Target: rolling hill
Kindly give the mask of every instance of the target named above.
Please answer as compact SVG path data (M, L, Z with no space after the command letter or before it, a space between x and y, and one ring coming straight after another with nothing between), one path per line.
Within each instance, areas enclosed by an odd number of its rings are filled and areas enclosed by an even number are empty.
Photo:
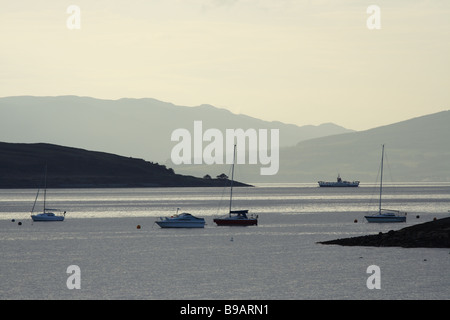
M221 187L230 185L229 179L206 179L176 174L174 170L163 165L146 161L142 159L130 158L112 154L43 143L32 144L5 143L0 141L0 188L36 188L44 186L44 170L47 165L47 187L52 188L116 187ZM246 186L246 184L235 182L235 186Z
M385 144L387 160L386 174L392 177L392 182L405 182L450 181L450 111L443 111L438 113L428 115L364 131L319 138L301 142L294 147L284 148L281 152L280 179L294 175L300 180L314 181L326 179L334 179L338 172L349 180L359 180L367 182L375 182L381 159L381 145Z
M229 172L229 165L174 165L170 160L171 149L178 143L170 140L171 134L175 129L184 128L192 132L194 120L203 120L203 129L216 128L223 132L228 128L280 129L280 157L278 174L265 176L260 175L261 165L236 165L236 179L250 183L265 182L315 182L319 180L335 180L339 172L343 179L372 183L376 181L380 162L382 143L386 146L387 164L385 173L393 182L450 181L450 111L443 111L368 130L356 132L331 124L301 127L277 122L269 122L231 112L208 105L193 107L178 106L153 99L132 99L106 100L73 96L45 97L20 96L0 98L0 140L10 142L33 143L42 142L122 155L127 159L136 158L162 163L174 169L178 174L201 177L207 174L215 176L223 172Z
M226 110L207 105L202 105L194 107L180 106L150 98L136 99L125 98L117 100L107 100L74 96L38 97L32 96L0 97L0 141L22 143L36 143L43 142L105 152L155 161L162 163L171 158L171 151L176 143L171 141L171 135L174 130L184 127L192 133L194 120L202 120L204 129L215 128L224 132L228 128L241 128L270 129L275 128L280 130L280 145L285 147L294 145L301 141L313 138L352 131L331 123L315 126L309 125L300 127L296 125L264 121L244 115L238 115Z
M344 180L359 180L363 183L376 183L381 160L381 145L385 143L386 166L384 172L388 182L450 182L450 111L443 111L437 113L415 118L400 122L363 131L340 134L301 141L295 146L280 148L279 172L272 176L260 176L259 171L260 165L241 165L237 166L239 178L252 183L263 182L270 182L309 183L321 180L334 181L339 173ZM223 166L188 165L176 166L177 172L194 175L207 171L216 172L224 170Z

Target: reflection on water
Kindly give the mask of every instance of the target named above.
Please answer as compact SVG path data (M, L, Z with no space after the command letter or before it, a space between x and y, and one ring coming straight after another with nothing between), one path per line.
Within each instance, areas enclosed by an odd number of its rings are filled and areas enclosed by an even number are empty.
M450 208L450 185L437 185L386 187L384 205L409 210L407 223L382 225L366 223L363 217L367 211L378 207L378 189L371 187L360 187L356 189L324 189L312 185L288 186L260 186L253 188L236 188L234 205L238 208L246 208L259 215L259 226L241 227L216 227L212 220L215 215L227 212L229 197L228 190L219 188L119 189L70 189L48 190L49 205L68 211L65 222L47 223L33 223L29 216L36 190L0 190L0 243L2 247L0 290L0 299L359 299L447 299L450 291L450 284L445 278L450 267L448 249L347 247L321 245L316 242L346 237L383 232L447 216ZM161 229L153 222L160 216L175 214L177 208L205 218L207 224L204 229ZM369 290L366 286L368 265L378 265L381 269L381 291ZM81 268L81 290L68 290L66 267L75 264ZM18 219L24 219L22 226L17 224ZM15 218L16 223L7 220Z
M229 200L229 188L134 188L130 189L61 189L47 190L47 205L67 211L67 218L108 217L156 217L176 214L177 208L196 215L208 217L225 214L228 210ZM245 208L256 214L279 215L277 214L306 215L313 213L369 213L377 210L379 203L379 190L376 185L353 188L320 188L312 184L300 185L264 185L251 188L236 188L233 197L233 209ZM404 184L393 186L386 186L383 190L383 206L406 211L411 214L436 213L447 213L450 208L450 186L446 184ZM36 190L0 190L0 219L24 218L28 217L35 198ZM37 202L36 211L42 210L42 203Z

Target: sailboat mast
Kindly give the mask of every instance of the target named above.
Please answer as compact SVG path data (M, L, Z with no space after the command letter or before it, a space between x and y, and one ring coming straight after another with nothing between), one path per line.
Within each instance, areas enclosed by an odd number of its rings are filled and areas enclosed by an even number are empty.
M44 207L43 211L45 214L46 206L46 197L47 181L47 163L45 167L44 184Z
M34 211L35 206L39 195L40 189L38 189L34 203L32 208L31 213L35 212Z
M230 218L231 217L232 199L233 184L234 178L234 169L236 154L236 143L234 146L233 156L232 171L231 183L230 194L229 214Z
M380 192L379 207L379 211L381 214L381 206L382 190L383 173L383 167L384 151L384 143L382 146L382 151L381 166L381 170L380 187Z

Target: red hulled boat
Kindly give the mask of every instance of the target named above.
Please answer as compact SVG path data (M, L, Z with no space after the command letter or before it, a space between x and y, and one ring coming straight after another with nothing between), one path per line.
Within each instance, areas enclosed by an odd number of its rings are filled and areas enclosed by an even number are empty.
M255 217L251 216L250 218L247 216L248 210L236 210L234 211L230 211L229 216L222 218L218 218L214 219L214 222L219 226L244 226L257 225L258 220L258 216Z
M221 218L216 218L212 220L218 225L216 226L246 226L257 225L258 221L258 216L252 216L248 217L248 210L231 210L232 206L232 193L233 189L234 171L234 166L236 154L236 144L234 147L234 153L232 169L232 175L230 193L230 197L229 212L228 216Z

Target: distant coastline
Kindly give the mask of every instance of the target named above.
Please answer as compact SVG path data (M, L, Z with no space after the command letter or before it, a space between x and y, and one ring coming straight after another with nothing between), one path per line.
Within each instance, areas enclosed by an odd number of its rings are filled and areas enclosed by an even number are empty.
M113 154L43 143L26 144L22 143L10 143L0 142L0 188L4 189L27 188L39 188L44 186L44 167L48 166L47 183L47 188L111 188L188 187L225 187L230 185L230 181L224 173L219 177L213 178L206 174L204 178L185 175L176 174L172 168L168 168L164 165L130 157L125 157ZM252 185L234 181L233 185L237 187L252 187Z

